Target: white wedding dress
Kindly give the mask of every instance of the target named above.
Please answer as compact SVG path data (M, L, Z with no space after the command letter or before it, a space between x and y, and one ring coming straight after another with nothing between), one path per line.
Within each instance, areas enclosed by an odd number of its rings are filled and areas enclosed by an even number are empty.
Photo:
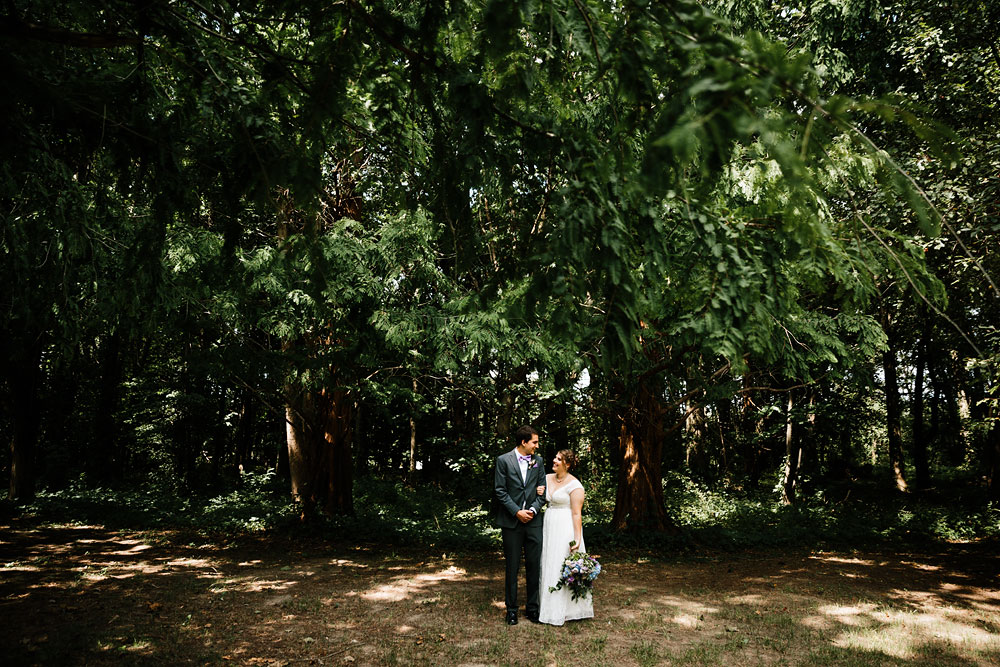
M558 583L565 558L570 554L569 543L575 539L570 500L570 493L574 490L583 488L581 483L574 479L553 493L551 487L547 487L546 497L549 504L544 514L543 529L543 540L540 573L540 607L539 620L543 623L561 626L567 621L594 617L592 594L573 602L571 591L566 587L554 592L548 590ZM585 544L581 538L580 551L585 553Z

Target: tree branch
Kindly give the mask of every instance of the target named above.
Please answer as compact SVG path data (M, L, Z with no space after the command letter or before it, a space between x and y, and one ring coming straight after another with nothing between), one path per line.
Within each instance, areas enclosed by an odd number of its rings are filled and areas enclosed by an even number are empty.
M0 35L15 38L53 43L71 47L88 48L116 48L124 46L134 46L142 43L142 38L137 35L129 35L80 32L30 23L11 16L2 16L0 20Z

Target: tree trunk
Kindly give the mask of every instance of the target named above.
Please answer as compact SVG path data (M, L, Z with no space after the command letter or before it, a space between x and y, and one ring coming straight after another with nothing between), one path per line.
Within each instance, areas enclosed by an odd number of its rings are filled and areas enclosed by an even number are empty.
M300 505L302 520L311 519L319 509L329 514L353 514L353 500L352 491L353 469L351 453L352 421L352 401L345 390L296 391L289 389L286 406L286 437L293 499Z
M353 470L352 455L353 423L352 414L354 405L351 397L344 389L331 392L324 392L324 402L328 419L326 423L323 476L326 487L326 498L325 509L328 514L353 514Z
M9 487L9 499L17 503L30 501L35 495L35 454L37 446L40 421L40 410L38 393L41 376L40 363L40 349L29 349L7 360L5 373L10 394L12 433L10 444L11 460Z
M88 436L79 434L79 421L76 414L78 397L80 393L80 379L85 375L78 367L75 353L59 360L59 364L54 364L50 375L51 397L46 422L46 439L55 445L51 454L47 456L45 475L47 482L57 488L64 487L72 475L79 474L79 461L84 458L81 445L89 442Z
M315 503L311 501L313 495L311 485L315 454L315 429L307 421L310 411L306 408L309 401L309 395L294 397L290 389L286 402L286 438L292 497L295 501L303 506L303 516L312 511Z
M122 377L121 346L121 335L116 331L103 339L100 351L101 372L94 426L94 437L93 446L90 452L90 471L95 479L106 482L120 479L124 472L124 467L119 446L119 432L117 418Z
M291 476L289 458L289 447L287 441L287 430L289 426L287 409L286 407L285 423L286 443L277 447L274 466L274 470L277 476L282 479L290 480Z
M988 469L987 473L988 495L989 499L993 501L1000 502L1000 421L994 421L987 440L987 457Z
M236 453L236 467L239 473L251 472L252 466L252 449L257 429L258 411L257 402L250 390L242 390L240 398L239 416L234 437Z
M411 401L411 407L409 421L409 476L411 481L416 471L416 449L417 435L415 415L415 406L417 387L417 383L415 378L412 383L413 398Z
M785 438L785 462L782 486L782 503L786 505L794 504L797 477L799 468L800 454L798 441L794 436L792 411L794 406L793 393L789 390L787 404Z
M951 361L951 353L942 356L940 368L940 380L943 397L942 406L943 413L940 417L940 440L943 444L950 462L956 465L962 464L966 458L966 448L962 433L957 386L959 378Z
M544 455L545 460L550 460L554 453L563 449L573 449L575 443L570 434L571 411L569 402L565 398L565 394L571 393L577 377L565 371L558 371L555 380L556 387L561 393L554 399L555 403L551 409L551 417L548 421L546 455Z
M901 404L898 386L897 371L897 357L893 337L889 332L888 324L889 320L888 315L884 315L885 330L888 336L888 346L883 355L884 382L888 440L888 455L890 468L896 488L903 493L908 489L904 474L902 456Z
M814 471L818 472L824 468L826 460L826 453L825 448L820 444L821 440L817 435L817 416L816 411L817 395L818 389L814 387L809 393L806 436L800 443L799 448L799 472L800 478L804 473L804 453L807 445L811 443L814 447L814 460L811 464Z
M527 373L525 367L516 369L506 377L501 387L500 403L501 407L497 420L497 433L504 439L511 435L515 429L513 423L516 407L516 395L515 385L523 385L526 381Z
M226 425L226 417L230 408L226 388L216 388L217 396L217 418L213 426L211 469L210 479L212 488L217 487L222 476L224 463L229 449L228 429Z
M1000 503L1000 405L995 401L988 401L984 417L993 423L987 434L985 445L985 455L988 500ZM987 368L984 381L987 394L995 394L1000 377L996 368Z
M199 488L201 481L197 472L199 455L207 439L201 412L204 408L209 385L207 378L194 373L189 363L183 372L186 383L183 400L178 402L178 419L171 425L174 459L174 474L187 490ZM186 347L189 358L193 356L196 346L193 342Z
M667 514L663 501L662 476L662 455L664 439L664 409L660 402L645 384L641 383L621 416L617 450L618 467L619 471L615 506L612 522L612 530L635 532L646 530L677 533L678 528Z
M726 437L726 433L732 433L736 430L732 415L733 411L731 399L724 398L719 400L716 404L717 417L716 422L716 431L721 461L720 462L723 477L727 480L731 480L733 476L731 468L731 441Z
M853 464L853 454L850 446L851 440L851 434L848 429L841 429L840 437L838 439L838 456L845 465L852 466Z
M753 402L751 393L747 392L740 395L739 400L739 408L740 436L744 468L748 486L755 489L758 484L761 472L761 466L760 462L761 454L759 445L762 421L754 412ZM743 379L744 388L751 386L749 367Z
M359 399L355 404L354 417L354 424L352 434L352 446L356 477L362 477L368 473L368 460L369 456L367 439L364 424L365 414L364 405Z
M708 456L705 451L707 435L706 419L703 406L699 406L691 410L685 422L684 429L687 433L685 453L685 462L690 472L703 479L707 477L709 472Z
M932 396L930 410L930 433L927 435L935 441L939 441L940 429L940 408L941 396L940 381L936 379L935 367L933 360L929 360L928 368L932 390Z
M557 404L553 410L553 416L548 434L548 438L550 445L548 449L554 453L563 449L573 449L573 443L570 436L570 412L568 403L564 401Z
M912 414L912 444L911 448L914 466L916 489L927 489L930 485L930 481L927 448L927 440L924 425L924 378L930 329L930 321L925 312L923 316L924 321L923 332L918 346L914 384L914 391L911 408Z

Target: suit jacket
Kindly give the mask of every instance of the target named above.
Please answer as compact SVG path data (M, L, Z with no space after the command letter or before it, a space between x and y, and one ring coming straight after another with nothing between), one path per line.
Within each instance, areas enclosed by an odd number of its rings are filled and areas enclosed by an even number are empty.
M497 457L494 478L494 494L492 502L493 525L504 528L513 528L520 524L515 514L522 509L534 508L535 518L526 525L532 527L541 525L541 510L545 501L543 496L537 496L536 487L547 485L542 458L536 454L531 457L533 465L528 468L525 480L522 480L516 453L511 451Z

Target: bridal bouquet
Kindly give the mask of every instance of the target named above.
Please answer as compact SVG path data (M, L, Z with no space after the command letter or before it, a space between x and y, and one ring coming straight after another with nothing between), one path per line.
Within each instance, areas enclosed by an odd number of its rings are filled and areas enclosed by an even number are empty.
M571 592L573 602L592 593L593 584L600 573L602 568L598 560L589 554L578 552L573 552L564 561L559 581L556 586L550 587L549 591L554 592L566 586ZM575 545L575 540L570 542L570 546Z

